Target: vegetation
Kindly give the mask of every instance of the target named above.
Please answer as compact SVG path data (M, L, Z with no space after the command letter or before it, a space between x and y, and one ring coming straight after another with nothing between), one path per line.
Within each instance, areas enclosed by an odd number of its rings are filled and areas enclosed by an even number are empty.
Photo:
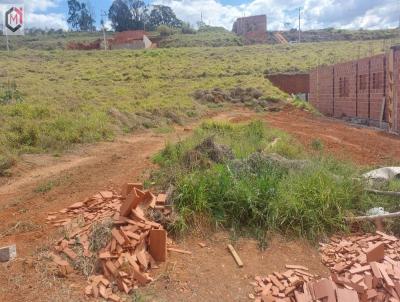
M204 26L200 28L197 32L195 32L186 26L182 28L181 32L178 32L162 40L160 44L161 47L169 48L174 47L217 47L236 46L240 46L244 44L242 38L231 32L223 28L217 27Z
M68 0L68 8L69 8L67 21L70 26L73 30L86 31L93 31L96 29L93 9L90 6L90 2L86 0L86 3L75 0Z
M301 38L303 42L316 42L339 41L356 41L377 40L381 40L398 39L399 33L399 29L390 29L368 30L361 29L357 30L326 28L327 29L310 30L306 31L302 31ZM297 29L292 29L292 30L281 32L288 41L298 41L298 33ZM269 38L272 42L274 32L270 32Z
M332 63L347 60L358 56L357 45L364 52L377 53L381 51L381 44L378 40L371 48L369 43L352 43L344 42L290 45L259 45L242 47L157 49L145 51L58 51L45 51L20 50L9 53L0 52L0 83L3 88L8 83L16 83L11 87L20 101L13 101L0 105L0 153L3 158L26 152L60 151L76 143L83 143L112 139L116 133L129 132L142 127L167 127L172 121L180 123L186 118L198 116L207 107L192 101L192 93L198 89L249 87L258 88L267 98L278 99L287 99L285 95L263 78L265 72L304 71L323 63Z
M160 186L166 186L171 182L176 188L174 195L174 205L181 216L174 225L175 231L183 232L199 217L207 217L217 225L229 228L245 229L254 234L260 230L278 231L288 235L300 236L314 239L333 232L346 230L343 218L351 213L363 210L362 198L364 195L361 182L353 180L358 171L349 164L341 163L329 158L319 157L308 158L304 151L291 137L279 131L265 127L261 121L243 125L236 125L221 123L204 123L191 138L175 145L168 145L155 159L162 169L154 176ZM199 161L197 165L187 166L187 157L206 137L213 137L216 142L228 146L232 149L235 159L222 162L214 162L210 165L203 165L204 161ZM307 161L290 161L294 158L303 158ZM279 137L279 143L270 145ZM285 158L271 154L278 153Z

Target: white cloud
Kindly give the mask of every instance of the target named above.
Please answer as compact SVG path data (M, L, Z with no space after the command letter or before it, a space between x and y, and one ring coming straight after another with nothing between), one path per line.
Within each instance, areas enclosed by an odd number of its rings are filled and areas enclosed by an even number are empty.
M27 1L19 0L0 0L0 4L24 4L25 12L26 28L33 28L31 27L47 29L51 28L58 29L69 29L66 21L66 14L60 13L49 13L49 9L57 8L62 0L31 0Z
M285 29L285 23L291 24L292 27L297 27L298 21L298 8L302 7L302 28L308 29L332 27L349 28L384 28L397 26L398 22L398 16L400 9L395 0L291 0L284 1L280 0L253 0L248 3L234 6L221 4L218 0L156 0L152 3L172 6L178 17L193 24L200 20L200 13L203 12L203 18L208 25L221 26L231 30L233 21L238 17L245 15L267 14L268 18L268 29Z
M49 28L58 29L62 29L67 30L68 28L67 21L66 23L65 16L62 14L49 14L31 13L27 13L26 18L25 18L27 22L26 25L27 28L31 28L36 27L34 28L51 29Z
M280 30L287 29L287 25L297 28L298 22L297 8L302 7L302 29L310 29L331 27L348 28L367 28L371 29L393 27L398 26L398 16L400 12L400 7L397 0L279 0L242 0L244 4L234 5L223 4L218 0L153 0L152 4L161 4L171 6L178 17L194 25L199 21L203 12L203 20L208 24L215 26L222 26L230 30L236 18L246 15L267 14L268 20L268 29ZM25 3L27 25L30 27L53 28L69 28L66 21L67 13L49 13L67 0L0 0L0 4L5 3ZM96 1L91 2L96 6Z

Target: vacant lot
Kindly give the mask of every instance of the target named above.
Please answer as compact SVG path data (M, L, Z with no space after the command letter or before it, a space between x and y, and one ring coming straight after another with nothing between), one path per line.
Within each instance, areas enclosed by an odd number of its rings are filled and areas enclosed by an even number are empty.
M116 133L133 131L138 128L160 127L166 129L171 121L179 123L190 117L195 117L204 112L204 107L193 102L191 95L194 90L218 87L226 88L238 86L260 88L266 98L286 98L263 77L265 72L305 71L319 64L336 62L382 51L383 41L353 43L345 42L277 46L264 45L240 47L159 49L144 51L81 52L56 50L47 52L43 51L22 50L9 53L1 52L0 57L0 158L25 152L60 151L75 143L90 142L112 139Z

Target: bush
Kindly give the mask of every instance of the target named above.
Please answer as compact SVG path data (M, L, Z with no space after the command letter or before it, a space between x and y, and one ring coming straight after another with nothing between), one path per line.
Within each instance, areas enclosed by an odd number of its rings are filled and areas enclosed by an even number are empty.
M188 23L184 22L182 25L181 30L182 34L195 34L196 32L196 30L195 29L191 27L190 23Z
M358 172L352 166L321 155L308 160L292 161L268 154L267 152L277 152L292 158L306 157L304 152L291 137L276 130L267 128L260 122L253 122L246 125L234 125L227 123L204 123L195 133L193 137L174 145L169 144L155 159L162 166L156 178L159 184L166 186L172 182L176 189L173 198L175 207L180 216L173 228L176 232L183 232L200 217L206 217L215 224L230 228L249 230L255 237L261 231L272 230L286 234L314 239L338 231L346 230L345 216L365 210L365 206L362 201L365 197L361 183L352 179ZM232 149L236 159L221 163L215 163L210 166L193 166L189 169L183 164L185 153L195 150L203 137L211 135L218 141ZM270 149L271 141L277 141Z
M157 27L157 33L158 31L160 35L164 37L172 35L176 32L175 31L174 29L169 27L165 25L161 25Z

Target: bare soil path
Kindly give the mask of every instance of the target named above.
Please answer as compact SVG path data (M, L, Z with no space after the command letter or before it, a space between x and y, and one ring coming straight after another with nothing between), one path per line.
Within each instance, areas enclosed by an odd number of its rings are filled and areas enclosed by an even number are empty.
M143 180L153 166L149 158L162 148L167 140L176 141L191 133L185 129L178 126L173 134L155 134L149 131L90 146L83 146L60 157L45 155L26 156L23 162L16 167L17 176L0 180L0 246L16 242L19 257L17 261L7 264L0 264L0 301L78 301L82 299L83 277L75 276L66 280L60 280L49 275L42 263L33 264L22 261L36 255L59 233L57 229L45 223L48 212L57 211L75 202L80 201L104 188L120 188L123 183L129 181ZM249 283L254 275L270 273L275 270L282 270L285 263L305 264L316 273L324 274L327 270L320 264L316 249L303 242L284 242L278 239L273 240L265 252L260 252L253 240L241 239L236 246L245 263L244 269L238 269L226 249L226 244L232 241L225 231L208 237L196 236L187 238L180 243L181 247L193 251L193 256L172 254L168 263L162 266L157 274L159 280L140 292L151 301L246 301L252 289ZM371 165L400 162L400 138L370 129L356 127L330 119L319 117L286 107L282 112L257 114L245 109L236 109L226 113L217 114L213 119L237 122L256 118L265 119L270 125L284 130L292 134L308 147L316 137L323 141L326 151L340 158L351 159L360 164ZM202 249L197 244L201 241L207 243L208 247Z

